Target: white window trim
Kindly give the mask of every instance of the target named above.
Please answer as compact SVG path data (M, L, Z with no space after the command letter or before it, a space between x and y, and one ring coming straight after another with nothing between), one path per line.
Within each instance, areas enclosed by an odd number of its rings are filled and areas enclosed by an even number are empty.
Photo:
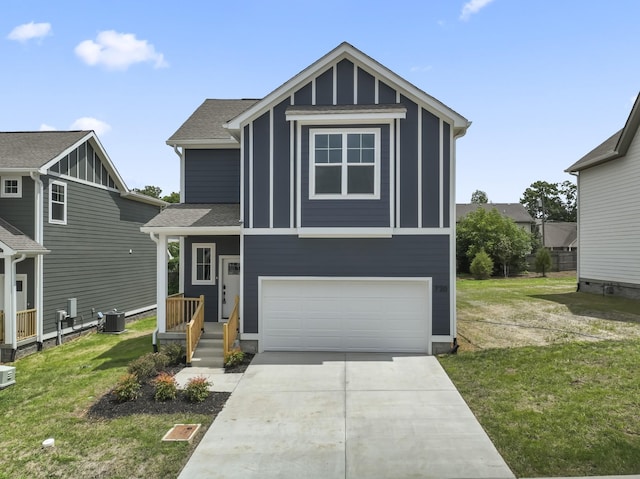
M22 198L22 176L3 176L1 184L0 197L5 198ZM5 183L8 181L17 181L17 193L9 193L5 192Z
M192 276L191 281L192 285L216 285L216 258L215 243L193 243L192 246L192 262L191 260ZM197 280L197 248L211 248L211 280Z
M345 128L327 129L323 128L309 129L309 199L314 200L334 200L338 199L347 200L379 200L381 188L380 186L381 178L381 128L355 128L343 127ZM369 133L374 135L374 143L375 147L374 158L374 194L350 194L346 193L347 177L346 171L349 165L346 161L346 146L343 146L343 161L340 165L342 166L342 194L315 194L315 142L314 138L316 134L347 134L351 133Z
M68 188L67 183L59 181L54 180L50 182L49 195L49 223L54 224L66 225L68 216L67 217L68 194ZM64 187L64 198L63 209L64 219L62 220L56 219L52 217L52 206L53 202L52 197L53 197L52 190L52 185L58 185Z

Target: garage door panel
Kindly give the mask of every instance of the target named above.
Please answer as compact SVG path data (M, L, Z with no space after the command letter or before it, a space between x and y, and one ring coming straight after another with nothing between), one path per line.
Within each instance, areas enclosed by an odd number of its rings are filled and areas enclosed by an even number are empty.
M388 278L371 280L353 279L268 279L261 281L261 315L262 347L266 350L374 351L427 352L430 293L426 281L413 279L393 280Z

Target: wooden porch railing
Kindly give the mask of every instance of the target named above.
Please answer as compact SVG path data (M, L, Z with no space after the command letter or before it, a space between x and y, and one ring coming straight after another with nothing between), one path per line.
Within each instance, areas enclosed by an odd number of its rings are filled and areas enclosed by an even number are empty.
M17 340L20 341L30 338L35 337L37 333L36 324L37 309L30 309L29 310L19 311L18 310L16 318L17 326Z
M238 335L239 327L239 296L236 296L234 308L229 318L228 322L223 324L223 357L226 358L227 354L231 351Z
M199 303L186 327L186 362L189 366L191 364L193 355L203 331L204 325L204 297L202 294L199 298Z
M203 296L196 298L185 298L183 292L167 297L166 302L166 331L181 329L183 332L186 325L193 317L202 300Z

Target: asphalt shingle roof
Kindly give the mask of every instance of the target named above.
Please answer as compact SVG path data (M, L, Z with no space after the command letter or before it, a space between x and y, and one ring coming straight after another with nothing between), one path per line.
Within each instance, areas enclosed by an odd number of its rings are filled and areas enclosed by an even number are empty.
M577 235L577 222L546 222L544 230L544 242L546 247L568 247L576 245Z
M57 156L66 149L90 133L89 131L35 131L31 132L0 132L0 168L23 168L34 169L39 168Z
M456 221L460 221L464 216L480 208L490 211L495 208L502 214L512 219L517 223L534 223L533 219L525 207L519 203L490 203L484 204L473 203L469 204L456 204Z
M0 242L12 249L18 252L33 253L35 252L44 253L48 252L48 250L2 218L0 218Z
M253 99L206 99L167 141L168 144L179 144L180 142L189 141L223 139L230 139L231 135L227 129L223 128L223 124L237 116L257 102L259 100Z
M207 227L240 226L240 204L172 204L143 226L148 227Z

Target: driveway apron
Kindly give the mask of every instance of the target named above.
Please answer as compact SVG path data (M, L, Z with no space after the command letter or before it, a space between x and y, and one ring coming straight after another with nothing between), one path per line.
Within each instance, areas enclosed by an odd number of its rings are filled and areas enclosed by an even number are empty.
M270 352L257 354L226 404L205 435L180 475L180 479L203 478L297 478L347 479L398 478L513 478L513 475L435 357L378 353L324 353Z

